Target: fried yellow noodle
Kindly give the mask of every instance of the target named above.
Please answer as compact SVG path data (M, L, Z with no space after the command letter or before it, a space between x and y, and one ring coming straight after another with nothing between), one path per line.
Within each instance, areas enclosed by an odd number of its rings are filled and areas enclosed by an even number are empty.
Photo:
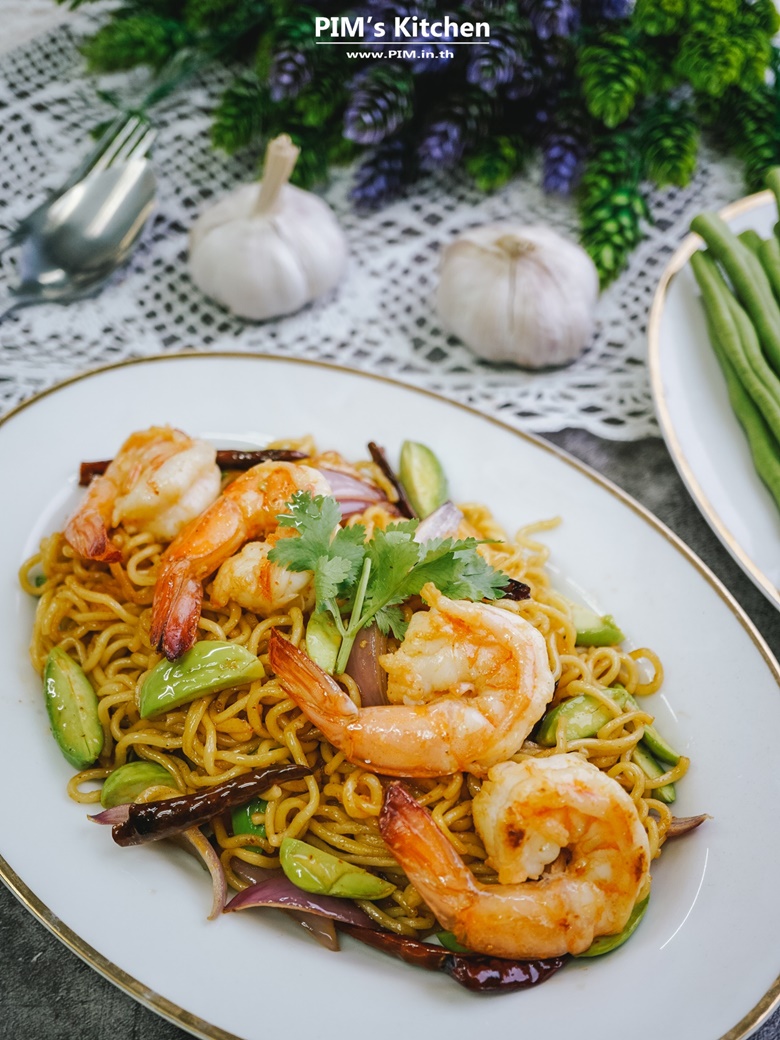
M117 767L134 758L157 762L171 773L171 786L147 790L146 800L218 784L252 769L289 762L319 767L316 775L266 791L265 836L231 835L228 819L217 818L212 826L229 883L239 890L247 885L232 868L234 858L262 867L278 867L278 849L284 837L297 837L361 866L378 869L397 885L392 895L381 901L360 901L359 906L383 927L408 936L427 934L436 922L383 843L377 828L384 790L379 776L346 761L342 753L326 742L286 694L269 669L267 652L269 632L278 627L297 645L302 641L306 619L298 608L264 619L232 603L219 610L209 601L210 583L206 584L199 637L234 641L260 657L267 677L238 688L207 695L153 720L139 717L136 695L146 675L161 659L149 640L150 615L157 569L165 545L144 533L131 536L119 529L113 539L122 548L122 563L107 564L79 559L59 532L43 540L39 553L24 563L20 573L22 588L39 598L30 655L39 674L51 649L58 645L79 661L97 693L105 741L99 765L76 774L69 784L69 796L81 803L99 802L99 782ZM531 586L529 600L500 602L501 607L520 614L544 635L556 684L554 703L584 692L602 701L615 715L593 738L566 741L560 731L556 747L540 747L528 739L516 759L577 751L615 779L631 794L647 832L652 857L659 855L672 815L667 805L652 796L654 789L679 779L689 767L687 758L651 782L629 756L653 716L641 710L621 710L604 690L617 682L637 697L654 693L664 678L661 663L649 648L627 652L618 647L576 647L569 602L552 588L545 565L548 551L535 537L558 521L537 523L508 538L484 505L461 505L472 534L492 542L480 549L494 567ZM427 806L473 872L484 881L495 878L472 820L471 802L481 783L475 776L459 773L437 779L414 781L416 797ZM393 489L374 465L367 461L358 467L393 498ZM381 507L372 507L360 521L384 526L391 518ZM359 704L360 691L348 677L344 679L350 696ZM285 441L277 446L314 448L310 441Z

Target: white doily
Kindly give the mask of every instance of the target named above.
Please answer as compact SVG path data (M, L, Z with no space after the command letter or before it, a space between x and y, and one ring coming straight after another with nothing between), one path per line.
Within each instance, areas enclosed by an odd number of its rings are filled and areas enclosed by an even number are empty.
M538 169L486 198L460 178L424 180L409 197L372 215L355 215L347 198L352 173L337 173L326 194L348 236L352 258L346 279L333 295L291 317L254 326L237 320L203 297L190 280L186 268L187 228L211 197L256 174L256 156L227 158L209 146L210 110L227 78L216 70L183 89L155 114L160 130L154 156L159 178L159 205L132 260L96 298L63 306L49 305L20 310L0 324L0 407L3 411L42 388L77 371L127 357L186 349L234 350L323 359L393 377L442 392L530 431L547 432L577 426L609 439L630 440L657 434L646 365L646 316L659 273L697 211L719 207L742 193L739 168L705 150L692 185L655 193L650 201L655 220L622 277L603 294L599 307L599 328L587 352L569 368L536 374L477 361L468 349L440 330L432 303L441 248L465 227L509 217L526 222L542 222L576 236L576 218L572 204L543 194ZM85 79L73 29L58 28L0 59L1 157L0 236L69 171L88 148L87 131L110 112L96 100L93 85ZM0 278L6 284L14 275L9 255L0 262ZM76 33L90 24L83 15L72 23Z

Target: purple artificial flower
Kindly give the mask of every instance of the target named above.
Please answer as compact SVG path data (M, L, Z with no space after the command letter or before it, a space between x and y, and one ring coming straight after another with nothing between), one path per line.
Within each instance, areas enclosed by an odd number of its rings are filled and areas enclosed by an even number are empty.
M504 86L512 82L518 65L523 59L517 34L510 27L495 25L490 39L483 44L468 49L469 58L466 73L467 82L490 94L494 94L499 86Z
M568 38L579 30L581 19L580 5L574 0L521 0L521 7L529 19L537 37L541 40L548 40L554 37L561 37Z
M406 143L399 138L393 137L385 140L366 158L357 171L354 184L349 196L358 209L376 209L400 195L411 175L409 155Z
M404 69L399 73L391 63L384 63L367 68L358 73L352 84L352 93L344 114L344 137L359 144L372 145L377 144L395 132L410 116L413 105L412 94L407 85L408 74Z
M583 167L583 149L580 141L572 134L561 131L553 131L547 135L543 145L543 186L546 192L564 195L569 195L577 185L581 176Z
M421 168L428 171L433 171L440 168L450 168L456 165L462 156L465 149L465 143L462 125L453 119L442 118L430 124L418 148L418 156Z
M313 73L306 54L291 48L285 48L274 55L271 64L268 80L271 99L275 102L295 98L312 81Z

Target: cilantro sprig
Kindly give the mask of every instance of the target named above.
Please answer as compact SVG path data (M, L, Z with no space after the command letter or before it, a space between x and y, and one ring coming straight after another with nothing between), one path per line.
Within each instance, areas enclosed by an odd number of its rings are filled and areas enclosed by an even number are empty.
M343 673L357 633L374 621L383 633L403 638L406 628L400 606L430 581L447 597L477 601L502 597L509 578L489 565L477 551L479 540L446 538L420 542L415 539L419 521L406 520L391 524L385 530L375 529L370 539L363 524L340 528L341 511L334 498L300 491L291 498L288 513L278 515L279 527L294 528L299 536L281 539L269 553L268 559L291 571L313 571L316 602L315 611L329 614L341 639L335 670Z

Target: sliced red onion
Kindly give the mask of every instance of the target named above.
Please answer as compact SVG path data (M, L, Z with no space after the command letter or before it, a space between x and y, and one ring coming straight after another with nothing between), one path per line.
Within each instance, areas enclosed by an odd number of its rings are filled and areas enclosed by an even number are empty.
M338 499L339 506L343 519L348 519L354 515L362 513L369 507L376 504L373 500L343 499ZM382 500L386 510L397 513L394 506L388 501Z
M415 533L415 541L420 543L439 538L454 537L457 533L464 514L449 499L420 522Z
M130 809L130 804L120 804L107 809L97 814L88 816L89 819L93 822L105 825L114 825L124 823L129 819Z
M375 623L359 632L353 644L345 670L357 684L360 690L363 707L388 704L386 693L387 683L387 674L378 661L379 656L387 652L387 637L383 635Z
M387 501L385 493L375 485L338 470L322 468L319 470L327 479L334 497L340 501L347 498L369 502Z
M323 468L319 471L325 476L330 485L332 494L339 504L344 518L360 513L370 506L381 502L389 505L389 501L383 491L374 485L337 470Z
M192 827L182 832L181 836L190 842L205 864L211 876L213 897L211 910L208 916L208 920L213 920L221 914L225 908L227 896L227 883L221 861L214 848L198 827Z
M307 911L285 910L288 916L294 920L321 945L332 951L338 951L340 947L338 936L335 926L331 920ZM248 863L234 856L231 861L231 869L236 876L246 881L251 885L257 885L272 880L286 879L282 870L278 868L266 868Z
M284 872L279 868L266 868L249 863L233 855L230 862L231 869L236 876L251 885L258 884L268 880L285 877Z
M673 817L668 829L666 833L666 837L671 839L680 837L691 832L701 825L706 820L710 818L708 814L702 814L697 816L687 817Z
M268 879L237 894L230 900L225 908L225 912L241 910L252 907L273 907L288 910L303 911L345 923L363 927L375 928L371 919L349 900L309 893L300 889L285 877Z
M308 912L289 910L285 910L286 914L295 921L324 948L332 952L337 952L341 949L338 934L334 920Z

